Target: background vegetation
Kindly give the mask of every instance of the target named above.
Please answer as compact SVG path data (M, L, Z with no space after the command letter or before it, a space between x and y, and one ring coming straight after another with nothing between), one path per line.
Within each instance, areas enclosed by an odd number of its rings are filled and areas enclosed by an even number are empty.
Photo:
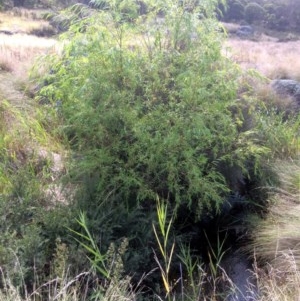
M248 0L230 0L226 3L229 5L225 8L227 9L221 8L223 14L222 19L226 21L240 21L244 20L251 24L258 24L262 25L267 28L275 30L292 31L298 31L300 22L300 6L299 1L293 0L289 0L285 1L277 0L272 1L264 0L256 0L252 1Z
M298 31L300 22L300 6L299 1L295 0L229 0L218 5L219 13L218 18L224 21L230 22L237 21L244 21L251 24L257 24L262 25L268 29L286 31ZM79 1L71 0L0 0L0 9L5 10L15 8L15 12L17 12L19 8L41 8L54 10L58 10L69 7L75 4L81 4L98 9L105 10L111 6L111 1L104 1L94 0L90 1L84 0ZM135 1L133 6L130 8L131 12L135 11L136 14L142 15L151 10L151 5L148 7L148 1ZM198 1L193 1L192 6L197 5Z

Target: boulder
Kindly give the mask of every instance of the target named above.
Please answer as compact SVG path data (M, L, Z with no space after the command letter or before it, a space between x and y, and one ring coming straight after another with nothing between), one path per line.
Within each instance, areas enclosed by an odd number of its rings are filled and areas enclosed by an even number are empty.
M237 36L242 37L240 38L245 38L250 37L254 35L254 30L252 26L248 25L242 25L244 26L240 26L236 32Z
M300 106L300 82L294 80L288 79L280 79L278 80L273 80L271 83L271 85L275 92L281 95L286 96L292 96L298 103Z

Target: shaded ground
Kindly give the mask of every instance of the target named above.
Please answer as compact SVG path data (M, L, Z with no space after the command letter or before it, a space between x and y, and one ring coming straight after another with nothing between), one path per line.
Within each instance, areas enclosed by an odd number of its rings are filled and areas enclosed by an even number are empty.
M253 301L257 300L257 287L254 280L252 268L251 263L245 254L238 250L233 251L226 256L223 261L222 264L229 278L233 282L235 289L232 293L227 300L230 301Z

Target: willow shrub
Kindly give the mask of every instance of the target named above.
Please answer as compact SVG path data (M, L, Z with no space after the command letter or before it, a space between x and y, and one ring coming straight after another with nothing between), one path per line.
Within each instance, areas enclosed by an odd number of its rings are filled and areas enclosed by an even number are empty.
M154 7L148 17L132 19L120 7L124 2L116 4L111 11L103 11L79 23L73 25L65 37L66 41L62 56L54 59L52 63L52 74L48 75L47 81L52 83L41 90L41 95L47 98L57 106L63 123L62 130L70 142L73 149L81 157L76 162L75 174L78 179L88 176L97 177L96 188L99 199L114 199L135 204L139 201L156 199L157 194L161 199L168 199L178 205L184 204L201 212L203 208L220 208L224 195L229 191L226 181L218 168L219 162L238 163L243 169L248 159L257 158L263 149L259 147L247 147L251 141L244 142L230 110L236 98L236 68L221 55L222 34L218 25L212 17L211 2L190 8L166 1L159 9L164 18L156 18Z
M241 132L240 121L231 108L238 106L236 99L238 69L229 61L221 55L223 33L214 17L214 11L217 1L202 1L197 5L192 1L154 1L147 3L149 14L140 17L134 13L134 1L111 1L109 8L73 24L63 38L62 54L49 57L51 69L43 78L44 85L38 96L48 103L48 109L55 111L61 125L57 131L66 137L75 156L69 169L71 180L76 182L82 193L78 195L80 209L88 212L90 230L97 233L99 241L103 242L124 236L129 237L131 247L140 250L128 258L133 270L137 261L144 265L152 251L148 244L151 239L151 219L155 214L156 199L167 201L174 210L182 208L199 220L205 212L220 212L224 200L232 188L224 175L227 166L239 169L246 175L248 169L259 165L261 156L266 153L266 149L257 143L253 133Z

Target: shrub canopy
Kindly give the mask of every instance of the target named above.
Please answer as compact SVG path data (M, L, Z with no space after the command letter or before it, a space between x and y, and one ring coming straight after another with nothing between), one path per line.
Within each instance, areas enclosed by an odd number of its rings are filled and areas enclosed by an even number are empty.
M123 202L135 207L138 202L150 202L156 198L167 199L177 207L184 205L201 215L203 209L218 210L230 188L222 172L223 164L234 165L245 170L249 160L254 163L264 149L240 132L238 123L230 108L236 105L237 78L238 70L234 65L221 55L222 32L214 17L214 8L216 4L212 1L203 1L197 6L190 2L178 4L171 1L147 4L150 13L140 18L130 10L124 9L125 1L115 1L109 11L102 11L72 26L70 31L65 35L65 45L62 56L52 57L51 72L46 80L49 84L42 89L40 95L47 98L56 108L59 102L59 116L64 124L63 131L77 155L73 171L79 181L86 179L94 184L93 190L97 195L96 199Z

